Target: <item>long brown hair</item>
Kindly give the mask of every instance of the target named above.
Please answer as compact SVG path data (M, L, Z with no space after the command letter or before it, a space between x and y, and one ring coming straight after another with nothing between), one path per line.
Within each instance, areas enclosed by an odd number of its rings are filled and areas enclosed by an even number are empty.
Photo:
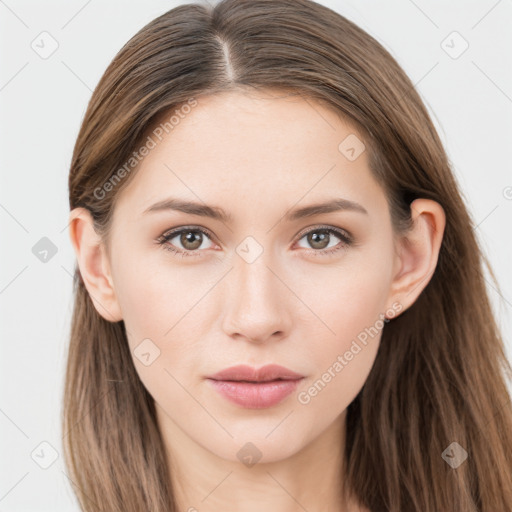
M435 272L413 306L385 326L375 364L362 390L348 408L345 460L348 487L360 502L374 512L425 511L492 512L512 510L512 413L507 385L512 371L485 287L484 265L500 288L476 239L473 222L468 213L444 149L426 109L409 78L390 55L376 40L339 14L310 0L225 0L215 5L187 4L172 9L146 25L119 51L94 90L81 126L72 157L69 179L70 208L85 207L91 212L97 231L107 243L116 198L137 171L130 159L157 121L190 104L209 94L243 88L270 88L297 93L327 106L354 125L364 137L372 173L386 192L396 233L410 228L410 202L420 197L436 200L446 212L446 228ZM177 511L152 398L139 379L131 358L123 321L109 323L97 313L76 266L74 280L74 305L63 402L64 456L73 487L84 511L108 510L112 512ZM469 454L466 460L456 468L445 461L453 454L455 441Z

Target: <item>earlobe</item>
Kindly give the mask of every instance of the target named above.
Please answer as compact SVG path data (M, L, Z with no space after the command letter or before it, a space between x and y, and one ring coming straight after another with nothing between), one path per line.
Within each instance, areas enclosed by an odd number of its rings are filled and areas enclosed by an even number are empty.
M69 232L71 241L76 257L82 279L98 313L105 319L111 322L117 322L123 319L116 296L110 271L110 266L106 252L99 236L94 229L92 216L86 208L75 208L70 212Z
M390 293L391 302L398 301L402 306L402 312L410 307L428 284L436 268L443 237L446 220L444 211L440 204L432 200L420 198L415 200L411 203L411 215L413 223L412 229L399 240L396 255L396 270L393 280Z

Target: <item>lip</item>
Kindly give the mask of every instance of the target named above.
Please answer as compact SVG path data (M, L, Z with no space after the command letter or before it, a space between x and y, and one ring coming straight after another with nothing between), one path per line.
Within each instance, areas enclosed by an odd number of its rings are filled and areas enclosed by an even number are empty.
M287 380L296 380L304 377L303 376L285 367L274 364L268 364L258 369L245 365L239 365L227 368L207 378L215 380L230 381L240 381L261 382L270 381L278 379Z
M246 365L239 365L225 369L207 378L215 390L231 402L246 408L255 409L267 408L276 405L282 401L294 391L304 376L282 366L272 364L256 369Z

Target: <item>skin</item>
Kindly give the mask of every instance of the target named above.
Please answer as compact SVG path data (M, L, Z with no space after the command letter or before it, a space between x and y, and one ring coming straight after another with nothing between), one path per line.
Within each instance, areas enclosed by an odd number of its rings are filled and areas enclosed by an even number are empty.
M184 511L350 511L365 510L342 495L346 409L364 385L376 357L382 330L363 347L307 404L298 400L352 345L359 334L387 315L396 316L411 306L428 283L436 265L445 224L443 208L432 200L418 199L412 203L413 229L401 238L393 232L386 197L369 170L366 150L352 162L337 147L354 129L331 110L313 101L272 91L255 93L238 91L198 98L198 105L144 158L133 179L118 197L108 251L94 231L89 213L81 207L70 212L70 235L82 276L99 314L110 321L124 320L135 368L155 402L180 509ZM253 411L231 403L211 388L205 377L238 363L258 367L269 363L278 363L306 376L298 389L277 406ZM234 218L230 223L171 210L142 214L149 206L169 196L220 206ZM197 256L180 257L154 242L164 233L182 226L202 226L213 235L195 243ZM336 211L289 222L283 219L288 210L339 197L360 203L368 212ZM324 226L347 230L355 241L334 254L320 254L324 246L299 234ZM147 337L161 353L148 367L134 355L134 349ZM263 251L251 264L236 252L249 235ZM236 455L249 442L256 446L262 458L249 468ZM175 236L168 244L185 251L195 244ZM336 235L330 235L329 248L344 244Z

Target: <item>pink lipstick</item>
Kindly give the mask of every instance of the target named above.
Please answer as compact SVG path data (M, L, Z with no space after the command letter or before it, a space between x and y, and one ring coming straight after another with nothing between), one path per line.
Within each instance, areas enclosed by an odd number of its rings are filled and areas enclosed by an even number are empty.
M216 391L232 402L245 408L256 409L266 408L276 405L282 401L296 389L303 376L282 366L271 364L257 369L244 365L234 366L221 371L207 378Z

